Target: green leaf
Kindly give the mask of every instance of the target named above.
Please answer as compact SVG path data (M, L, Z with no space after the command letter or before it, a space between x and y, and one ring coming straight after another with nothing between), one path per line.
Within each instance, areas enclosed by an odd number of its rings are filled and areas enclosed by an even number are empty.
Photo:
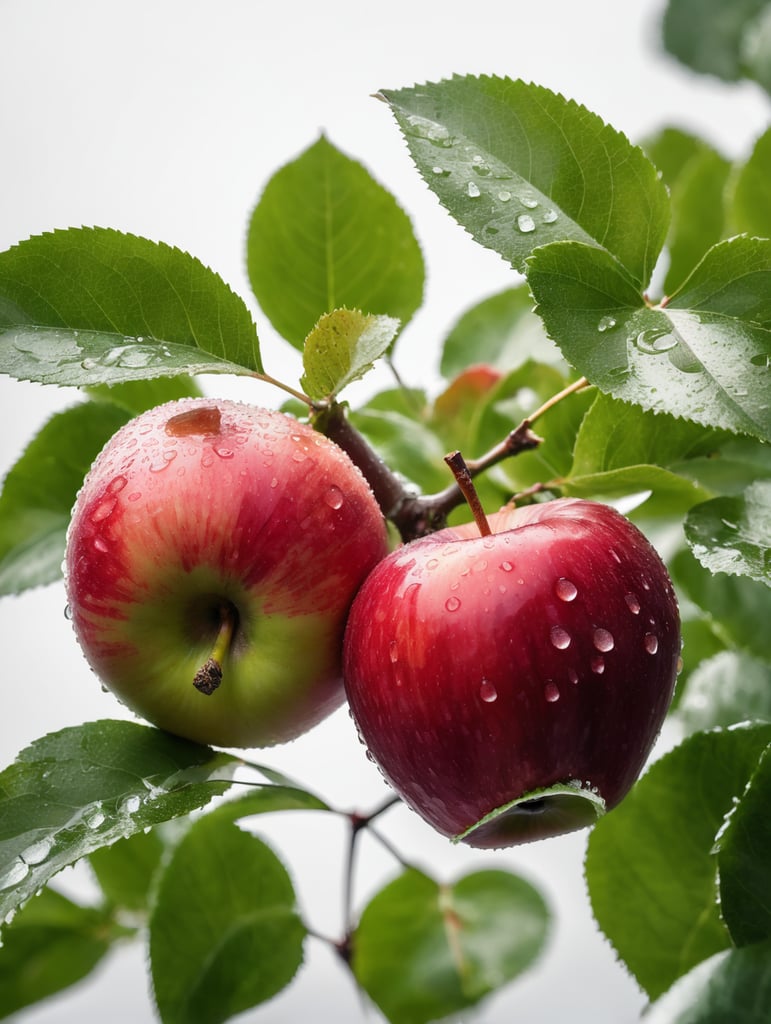
M263 370L252 316L241 299L212 271L190 255L167 245L109 229L82 227L33 237L0 254L0 371L21 379L61 385L85 386L206 372L244 374Z
M558 243L538 250L528 262L528 279L546 328L571 363L603 391L652 411L669 413L711 427L771 439L771 405L768 401L769 365L771 358L771 241L740 237L714 246L666 308L650 308L642 304L614 261L604 252L578 243Z
M771 941L718 953L695 968L676 983L645 1015L645 1024L743 1024L768 1024L768 1007L771 1003Z
M699 505L691 509L684 524L686 538L694 554L703 565L714 573L718 572L746 576L771 587L771 481L759 481L748 488L743 496L717 498Z
M201 397L203 392L194 379L186 375L175 377L157 378L138 381L129 381L113 385L95 385L87 389L89 395L93 398L118 405L135 415L170 401L185 397Z
M89 857L91 866L104 895L111 905L138 912L147 910L150 886L167 848L159 827L147 832L138 832L111 845L95 850Z
M297 912L291 879L277 857L262 841L234 827L227 807L196 820L178 845L159 882L150 924L150 960L157 1004L163 1024L216 1024L272 997L292 979L302 960L302 947L306 931Z
M495 293L471 307L454 324L444 342L440 368L446 378L453 378L472 365L487 364L504 371L514 370L530 359L543 363L562 363L561 355L549 338L545 335L541 321L532 312L533 302L528 288L524 284Z
M771 724L761 724L693 735L653 765L618 807L599 821L589 837L586 871L592 906L598 924L648 995L654 999L694 965L730 945L730 937L720 918L716 895L717 862L712 853L714 839L736 797L740 797L771 737Z
M542 897L527 881L505 871L489 870L469 874L450 885L440 884L419 871L409 869L378 893L364 910L353 938L352 968L359 983L392 1024L425 1024L472 1006L529 967L544 949L549 914Z
M747 77L756 81L765 89L767 93L771 94L771 6L767 4L753 20L746 25L741 44L741 53L743 70Z
M771 664L743 652L722 651L700 663L690 674L678 707L678 714L688 733L720 727L724 728L749 719L771 721Z
M300 384L311 399L330 399L337 395L350 383L363 377L373 366L375 361L385 354L399 330L399 321L387 316L367 315L355 310L337 309L321 317L306 339L303 351L304 374Z
M768 0L731 0L730 4L722 0L670 0L663 19L663 40L665 48L683 63L697 72L715 75L727 81L735 81L742 77L743 71L741 55L743 40L749 24L766 5Z
M736 230L767 238L771 237L771 127L758 140L750 157L740 169L736 178L733 191L731 213Z
M14 764L0 773L0 918L23 903L58 871L100 848L151 826L197 809L230 786L229 777L238 760L230 756L133 722L104 720L62 730L37 740L20 753Z
M54 415L30 443L7 475L0 498L0 594L15 594L32 587L50 583L60 578L67 529L77 493L92 462L105 443L131 417L128 412L116 405L99 402L86 402Z
M2 947L0 951L0 1017L4 1018L25 1007L58 993L86 977L109 951L116 940L130 935L132 931L113 923L106 909L80 906L54 890L45 888L17 913L12 924L2 927Z
M631 280L641 287L647 285L666 234L669 214L666 189L642 151L584 107L542 87L499 77L456 76L451 80L383 93L403 132L418 170L454 218L480 242L521 269L535 248L558 240L571 240L602 247L617 260Z
M724 640L727 646L738 646L767 661L771 661L771 635L767 626L771 619L771 595L768 587L747 577L730 576L724 573L713 574L701 565L690 552L682 550L669 561L670 572L676 585L694 604L703 609L715 630Z
M271 178L253 212L248 233L247 267L251 284L260 306L277 331L298 349L322 315L340 307L393 316L406 325L422 301L425 271L422 256L409 219L389 192L376 182L363 166L342 153L323 137Z
M771 803L771 744L759 760L758 765L738 803L732 808L717 841L721 913L735 945L744 946L771 938L771 821L767 811Z
M643 150L660 172L666 185L671 189L692 160L697 159L710 147L699 137L672 125L666 125L641 143Z

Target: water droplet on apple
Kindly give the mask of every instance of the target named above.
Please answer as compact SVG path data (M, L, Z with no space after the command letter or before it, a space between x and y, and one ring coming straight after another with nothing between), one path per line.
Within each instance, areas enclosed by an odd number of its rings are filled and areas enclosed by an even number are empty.
M106 553L109 549L107 543L100 537L96 537L93 542L93 545L96 550L102 553Z
M292 455L293 462L300 463L306 460L306 453L301 450L296 450Z
M133 502L138 501L141 497L141 491L135 491L128 495L128 501Z
M202 467L207 468L214 464L214 458L211 452L206 452L201 459L201 463Z
M398 643L396 639L391 639L389 646L389 655L391 663L396 663L399 657L398 648Z
M558 687L554 682L550 680L544 685L544 696L548 703L553 703L559 700L560 694Z
M127 478L122 475L117 475L110 483L107 488L107 494L118 494L127 484Z
M273 490L277 487L278 483L278 479L275 477L273 477L270 482L270 486Z
M559 578L555 585L555 591L558 598L565 602L572 602L577 596L578 590L573 582L565 578Z
M432 570L436 568L439 564L439 560L435 558L432 558L427 561L426 566L426 570Z
M12 887L20 883L29 873L29 867L21 858L17 857L6 871L0 878L0 890Z
M461 604L460 599L455 596L451 596L445 603L445 607L447 611L451 612L455 612L460 608Z
M603 656L597 655L592 657L591 662L591 669L593 673L600 675L604 673L605 667L605 662Z
M610 549L610 553L612 557L616 562L620 564L622 560L618 553L617 553L615 549Z
M630 611L635 615L639 614L641 607L640 603L636 595L632 593L625 594L625 601Z
M607 630L603 628L598 628L594 630L593 641L594 646L599 652L608 652L614 649L614 639L611 633Z
M657 654L658 648L658 639L656 635L652 633L646 633L644 637L644 645L646 652L652 655Z
M575 685L578 683L579 679L578 673L572 668L568 672L568 678L571 684Z
M325 495L324 499L327 505L332 509L337 510L341 508L344 502L344 495L340 488L335 485L331 485L328 489Z
M479 695L483 702L490 703L496 701L498 695L495 685L490 681L486 679L483 679L480 686Z
M117 502L116 498L112 498L101 502L96 507L91 514L90 518L93 523L98 523L109 517L114 510Z
M177 451L165 450L162 454L160 460L156 461L148 468L151 473L160 473L167 469L170 464L177 458Z
M230 459L234 457L234 453L233 449L227 447L215 446L214 451L219 458L224 459Z
M567 649L571 643L571 638L565 629L560 626L556 625L551 627L550 634L551 643L556 648L562 650Z
M512 563L508 561L503 561L500 565L501 570L508 573L512 571L514 567Z
M66 603L64 610L64 617L69 621L71 621L73 617L73 611L70 605Z

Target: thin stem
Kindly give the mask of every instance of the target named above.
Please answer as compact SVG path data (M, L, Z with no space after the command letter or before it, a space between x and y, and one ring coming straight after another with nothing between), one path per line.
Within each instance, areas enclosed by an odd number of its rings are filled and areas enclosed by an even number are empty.
M550 398L524 421L531 425L552 408L560 402L570 395L583 390L591 386L586 377L581 377L561 391Z
M221 684L223 677L223 666L229 651L238 621L237 613L231 602L223 601L219 608L220 620L218 633L209 657L196 673L193 680L193 684L196 689L207 696L212 694Z
M269 374L264 372L254 372L252 376L257 379L274 386L288 394L307 406L311 410L315 409L316 403L308 396L301 391L281 381Z
M472 512L474 520L481 536L489 536L492 532L491 528L480 499L475 487L468 467L460 451L455 451L445 456L445 461L454 474L457 484Z

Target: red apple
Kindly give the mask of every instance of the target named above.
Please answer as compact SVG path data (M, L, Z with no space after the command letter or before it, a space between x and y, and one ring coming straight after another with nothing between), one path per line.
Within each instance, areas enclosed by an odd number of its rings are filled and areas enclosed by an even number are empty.
M147 411L120 429L97 458L78 496L68 535L66 558L67 595L75 632L94 671L129 707L158 726L192 740L226 746L262 746L290 740L311 727L342 703L341 655L344 624L352 600L364 577L388 551L384 521L367 483L345 453L327 438L281 413L229 401L185 399Z
M491 536L482 536L474 523L444 529L394 551L371 572L352 605L345 637L344 673L350 708L363 742L393 788L439 832L478 847L501 847L574 830L588 824L621 800L640 773L671 701L681 646L677 602L664 564L642 533L612 507L584 500L562 499L490 515Z

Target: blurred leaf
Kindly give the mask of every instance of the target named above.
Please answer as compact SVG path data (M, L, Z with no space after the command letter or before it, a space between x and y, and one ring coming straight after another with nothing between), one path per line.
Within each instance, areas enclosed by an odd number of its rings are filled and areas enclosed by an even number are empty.
M163 1024L216 1024L274 996L292 979L302 960L302 947L306 931L298 914L292 882L276 855L260 840L240 830L232 822L229 807L203 816L192 825L176 848L159 882L150 924L150 959L156 1000Z
M735 945L744 946L771 938L771 819L767 813L771 802L771 743L760 758L758 766L739 801L731 810L717 843L721 913Z
M321 317L306 339L303 351L303 364L305 372L301 380L302 389L313 399L333 398L350 383L363 377L373 366L375 361L385 354L399 330L399 321L387 316L367 315L355 310L337 309Z
M151 826L197 809L230 786L229 777L238 760L230 756L133 722L104 720L62 730L37 740L20 753L14 764L0 773L0 918L23 903L58 871L99 848Z
M771 664L738 651L722 651L700 663L690 675L678 706L678 713L687 733L719 727L723 728L750 719L771 721Z
M741 494L754 482L762 479L771 480L771 446L760 443L753 439L733 437L721 445L719 449L709 453L705 456L692 456L686 461L675 462L672 467L678 472L693 479L702 486L714 492L724 494Z
M252 214L247 243L247 267L251 285L262 309L277 331L298 349L322 315L340 307L393 316L406 325L421 304L425 272L422 255L409 219L390 193L375 181L362 165L343 154L323 136L295 160L281 168L268 183Z
M741 54L743 70L746 76L760 84L771 95L771 6L767 1L765 6L753 20L746 25L741 44Z
M384 93L423 177L455 219L481 244L498 252L520 271L535 248L554 241L571 240L601 247L625 269L625 277L641 287L647 285L666 234L669 213L666 191L650 161L622 135L585 108L540 86L493 76L457 76L449 80Z
M686 538L694 554L703 565L714 573L722 572L730 574L746 576L771 587L771 481L761 481L749 487L743 496L717 498L690 509L684 525Z
M30 238L0 254L0 371L21 379L61 385L85 386L209 372L244 374L263 370L255 328L247 307L215 273L188 254L164 244L105 228L73 228Z
M662 174L664 182L671 189L690 162L694 159L698 159L704 152L710 148L704 140L673 125L665 125L652 136L643 141L642 147L648 157Z
M771 439L771 408L768 397L771 344L771 241L739 237L714 246L666 308L646 308L613 260L601 250L577 243L558 243L538 250L529 260L528 279L547 329L572 364L603 391L648 410L680 416L709 427Z
M7 474L0 497L0 594L15 594L32 587L50 583L60 578L67 529L77 493L92 462L105 443L131 417L127 411L115 405L101 402L86 402L54 415L42 428Z
M597 823L589 837L586 871L592 906L597 922L633 975L652 999L663 993L679 976L714 953L731 945L730 937L720 918L716 895L717 861L711 852L717 834L736 797L740 797L771 737L771 724L757 724L728 730L695 734L651 766L621 804Z
M748 26L767 4L767 0L708 0L670 0L663 19L663 40L665 48L680 61L697 72L715 75L727 81L737 81L743 74L741 53L743 39Z
M716 634L711 622L700 609L695 608L687 601L684 608L681 603L681 630L683 667L678 677L676 689L670 712L680 707L685 698L691 677L698 671L702 663L725 650L725 643ZM696 731L698 727L694 727L691 731Z
M771 594L768 587L747 577L730 576L723 573L713 574L699 563L689 551L680 551L669 563L670 572L676 584L694 603L704 610L717 633L731 646L741 647L767 661L771 661L771 635L767 626L771 619Z
M173 377L157 378L138 381L129 381L113 385L95 385L87 389L90 396L119 406L127 410L134 416L166 402L185 397L198 397L202 395L202 391L195 380L188 375Z
M771 941L718 953L695 968L678 981L645 1015L645 1024L744 1024L768 1024L768 1008L771 1003Z
M147 832L141 831L91 853L89 860L97 880L106 898L112 905L133 911L145 911L148 907L150 886L162 860L166 847L158 827Z
M485 364L504 371L513 370L530 359L543 363L562 363L562 357L552 341L545 335L541 321L532 313L533 301L527 285L523 284L494 294L471 307L454 324L444 342L440 368L446 378L454 377L470 366Z
M392 1024L424 1024L475 1005L485 996L523 972L537 959L544 947L549 915L542 897L527 881L505 871L489 870L469 874L450 885L442 885L418 871L409 869L375 896L363 912L353 939L352 967L357 980Z
M771 127L758 140L750 157L740 169L735 180L732 199L732 217L736 230L763 237L771 237Z
M109 951L116 940L131 935L132 931L114 923L105 909L80 906L54 890L45 888L17 913L10 925L3 926L0 953L0 1017L4 1018L23 1008L58 993L86 977Z

